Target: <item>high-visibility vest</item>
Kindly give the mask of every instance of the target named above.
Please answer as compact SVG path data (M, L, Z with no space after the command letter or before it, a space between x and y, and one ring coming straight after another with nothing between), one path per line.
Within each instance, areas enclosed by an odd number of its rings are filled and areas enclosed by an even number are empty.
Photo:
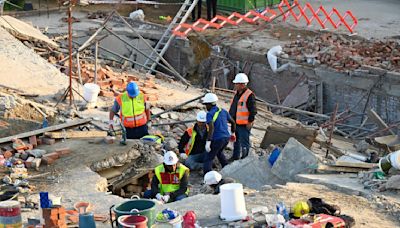
M193 128L192 126L190 129L189 127L186 131L190 138L189 139L189 140L185 146L184 150L187 156L188 155L189 155L193 148L195 141L195 140L197 133Z
M238 101L237 105L236 116L236 124L240 125L244 125L249 123L248 119L250 115L250 113L247 107L247 103L248 99L253 92L249 89L245 89L247 90L243 93ZM232 105L234 99L232 99L231 103L231 107Z
M139 93L139 95L134 98L129 97L127 93L126 91L115 98L120 107L120 114L121 122L122 120L124 126L130 128L139 127L145 125L147 122L147 118L145 110L145 97L143 93Z
M177 191L180 187L180 181L186 172L190 173L189 172L189 168L181 164L177 167L176 171L172 173L168 172L165 171L164 164L161 164L155 168L155 174L159 182L159 186L160 194L164 195L165 193L169 193ZM189 192L189 189L187 189L186 194L190 193Z
M309 226L313 228L325 227L328 223L332 224L334 228L345 228L345 224L346 225L344 220L338 217L325 214L317 214L319 215L315 215L314 222L312 226Z
M164 137L162 135L158 135L158 134L156 135L146 135L141 138L141 140L145 141L149 141L154 142L158 144L162 144L164 141Z

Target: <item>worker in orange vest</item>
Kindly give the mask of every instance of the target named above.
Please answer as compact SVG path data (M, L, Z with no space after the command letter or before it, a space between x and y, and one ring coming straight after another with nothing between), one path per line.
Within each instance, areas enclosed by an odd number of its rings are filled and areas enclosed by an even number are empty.
M185 160L184 164L191 170L199 170L203 167L204 157L206 153L205 149L205 145L207 140L208 132L206 125L206 118L207 114L204 110L197 113L196 120L196 124L192 127L188 128L183 135L180 140L178 147L180 154L181 159Z
M246 74L242 73L238 73L233 81L236 92L234 97L231 102L229 113L236 122L236 140L234 144L234 149L232 157L231 156L230 161L242 159L248 156L250 149L250 132L254 122L257 112L255 94L247 86L249 80Z
M150 112L148 108L146 102L146 98L144 94L140 92L139 88L135 82L129 82L126 87L126 91L116 97L113 105L109 114L109 126L110 130L113 130L114 121L113 119L115 114L119 112L119 115L122 123L126 129L126 135L128 139L139 139L148 134L148 126L150 118Z

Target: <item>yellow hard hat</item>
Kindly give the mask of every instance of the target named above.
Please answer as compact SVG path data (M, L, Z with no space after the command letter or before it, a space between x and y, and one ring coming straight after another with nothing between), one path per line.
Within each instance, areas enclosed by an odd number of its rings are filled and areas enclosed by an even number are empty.
M293 214L294 216L299 218L304 215L309 213L310 212L310 208L307 202L303 201L297 201L292 209Z

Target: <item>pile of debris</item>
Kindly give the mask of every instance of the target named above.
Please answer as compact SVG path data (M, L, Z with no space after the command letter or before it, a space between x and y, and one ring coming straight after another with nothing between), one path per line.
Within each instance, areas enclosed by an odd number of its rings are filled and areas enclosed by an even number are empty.
M400 71L400 44L394 40L376 41L372 41L357 39L348 39L341 35L328 33L324 33L313 38L309 37L296 40L285 46L284 51L289 57L301 63L309 62L316 64L323 64L333 68L339 71L348 71L357 69L364 65L374 66L393 71Z

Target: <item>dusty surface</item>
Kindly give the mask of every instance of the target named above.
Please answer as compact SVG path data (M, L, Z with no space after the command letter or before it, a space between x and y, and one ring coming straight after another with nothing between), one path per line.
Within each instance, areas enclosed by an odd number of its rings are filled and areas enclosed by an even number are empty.
M27 93L38 94L44 96L52 96L62 89L67 87L68 83L67 78L64 74L60 73L60 71L38 55L32 50L24 45L8 33L4 29L0 28L0 84L14 88L17 88Z
M268 207L270 213L275 213L275 205L279 202L284 202L287 207L291 207L297 200L306 200L312 197L322 197L327 203L336 204L341 208L342 213L354 217L356 222L356 227L398 227L400 224L398 219L387 215L375 205L364 198L357 196L349 195L333 191L321 185L305 184L289 183L282 189L273 189L268 191L264 191L256 193L251 193L245 197L247 211L251 214L251 209L260 206L264 206ZM189 210L194 210L199 220L201 226L215 227L224 224L218 217L220 213L220 197L213 195L196 195L196 196L171 204L160 206L160 208L171 208L177 210L182 214Z

